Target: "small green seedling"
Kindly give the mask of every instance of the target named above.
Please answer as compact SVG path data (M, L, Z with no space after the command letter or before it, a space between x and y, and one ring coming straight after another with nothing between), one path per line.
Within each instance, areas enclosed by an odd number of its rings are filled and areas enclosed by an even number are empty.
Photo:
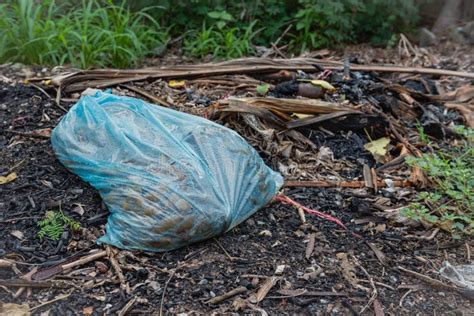
M257 94L262 95L262 96L267 94L270 88L270 85L268 84L262 84L258 86L257 85L256 90Z
M431 192L421 192L418 197L418 201L411 204L401 212L406 217L434 225L452 233L453 237L460 237L459 233L470 235L474 234L474 130L463 127L456 127L455 130L465 138L461 143L448 149L441 149L435 153L425 153L421 158L407 158L408 164L419 166L433 182L435 186ZM420 136L425 143L428 139L420 132Z
M78 222L67 216L61 211L47 211L45 214L44 219L38 222L37 224L40 229L37 235L42 241L46 236L51 240L58 240L61 236L64 231L64 229L68 227L72 231L77 231L80 229L80 225Z

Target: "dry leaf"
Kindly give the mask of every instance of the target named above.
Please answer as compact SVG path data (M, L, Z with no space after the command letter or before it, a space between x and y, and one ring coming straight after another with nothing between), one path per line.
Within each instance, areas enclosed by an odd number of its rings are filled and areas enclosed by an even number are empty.
M293 113L293 117L294 116L299 119L305 119L303 118L313 117L314 115L305 114L299 113Z
M43 128L45 129L40 129L32 131L33 134L46 137L50 137L51 135L52 129L50 128Z
M359 281L357 277L355 271L355 267L349 262L347 253L338 253L337 252L336 257L340 259L340 263L342 270L342 274L345 279L354 287L357 288Z
M52 189L54 189L52 182L45 180L39 180L43 185Z
M337 89L328 82L324 80L307 80L303 79L298 81L308 82L308 81L315 86L317 86L321 87L326 90L332 92L336 90Z
M373 243L367 242L368 245L374 253L379 261L382 265L388 265L388 260L384 253L374 244Z
M383 307L377 298L373 302L373 307L375 315L376 316L382 316L386 315L384 313Z
M89 307L84 307L83 310L83 315L88 316L88 315L92 315L92 314L94 310L95 309L91 306L87 306Z
M268 230L264 230L260 232L259 235L259 236L263 236L270 237L272 236L272 233Z
M183 80L171 80L170 82L169 80L168 86L172 88L180 88L185 86L185 81Z
M386 137L382 137L382 138L372 141L364 145L364 148L370 152L371 152L377 162L385 162L385 156L387 152L387 147L390 142L390 139Z
M305 253L305 258L308 259L310 258L314 250L315 244L315 240L316 234L313 233L309 235L309 238L307 246Z
M247 303L244 299L240 298L236 298L233 302L232 305L235 311L242 311L247 308Z
M333 161L334 159L334 155L332 151L329 147L323 146L322 145L319 149L317 156L317 160L320 161Z
M24 238L24 234L20 231L18 230L14 230L10 232L11 235L19 239L20 240L22 240Z
M12 261L1 259L0 260L0 268L9 267L13 266L14 262Z
M72 205L74 205L74 206L71 211L76 213L80 215L81 216L83 215L85 211L82 204L76 203Z
M19 305L19 304L10 303L6 303L0 302L0 315L17 316L29 316L30 314L30 310L28 305L26 304Z
M0 176L0 184L5 184L10 182L16 179L17 177L17 175L14 171L6 176Z
M281 275L284 271L286 267L286 265L278 265L275 271L276 276L277 275Z
M257 303L262 301L277 282L279 278L275 277L269 277L266 281L260 288L256 294L256 301Z

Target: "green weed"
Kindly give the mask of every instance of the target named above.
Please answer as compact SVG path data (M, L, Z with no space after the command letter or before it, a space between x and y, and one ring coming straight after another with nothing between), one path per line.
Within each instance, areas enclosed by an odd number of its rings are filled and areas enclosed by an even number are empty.
M456 127L457 132L464 136L464 140L459 145L448 150L440 150L436 153L426 153L420 158L413 158L406 160L409 164L418 166L427 174L434 184L434 190L430 192L421 192L418 197L418 201L409 205L403 212L404 215L410 218L427 222L452 232L454 236L458 236L458 233L473 234L474 228L474 130L463 127Z
M76 231L80 229L80 224L64 214L62 211L47 211L45 214L44 219L38 222L37 224L40 229L37 235L42 240L46 237L52 240L58 240L61 236L66 226L72 231Z
M66 63L83 68L88 68L93 65L103 67L109 66L123 68L137 65L140 60L155 49L166 42L168 36L162 32L156 20L147 13L148 8L133 12L126 7L124 2L118 5L110 1L104 3L97 0L89 1L82 0L81 5L67 8L59 5L54 1L44 1L39 3L27 0L19 0L0 6L0 35L3 39L0 43L0 62L13 61L31 64L39 64L60 65Z
M204 23L200 32L191 32L190 36L184 40L184 49L187 54L192 56L201 58L210 55L217 58L230 58L241 57L253 54L252 40L256 33L253 28L257 21L254 22L245 27L241 30L235 27L226 27L224 24L221 29L210 27L208 29Z
M285 46L293 53L323 47L332 47L356 41L370 41L378 45L393 45L396 41L398 32L409 32L418 21L418 2L411 0L392 0L389 4L384 0L291 0L243 1L230 2L222 0L83 0L79 2L47 0L38 1L26 0L4 0L0 7L0 63L10 61L31 64L61 65L66 64L83 68L96 67L135 67L148 55L163 51L169 38L182 38L183 50L188 55L196 57L212 56L218 58L232 58L255 54L255 45L270 47L278 40L278 47ZM288 32L282 37L282 32L288 28Z

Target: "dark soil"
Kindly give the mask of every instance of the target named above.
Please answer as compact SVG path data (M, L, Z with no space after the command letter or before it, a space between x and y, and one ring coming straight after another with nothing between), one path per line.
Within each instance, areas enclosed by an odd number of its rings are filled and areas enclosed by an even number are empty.
M215 295L221 295L242 285L249 290L239 296L246 298L259 289L268 277L275 276L277 267L284 265L284 270L277 275L278 281L258 307L270 314L357 314L369 301L372 288L362 266L375 283L378 292L377 301L387 314L463 314L472 310L469 301L456 293L435 289L401 272L397 266L436 277L437 269L445 259L454 264L466 263L468 241L455 241L440 233L432 241L420 240L405 227L382 226L368 223L357 225L352 220L368 215L353 205L360 199L370 206L371 202L349 190L300 188L287 190L287 195L304 205L336 216L349 226L349 233L336 225L307 214L303 225L295 208L277 203L270 204L233 230L217 238L167 253L122 252L119 260L130 289L129 295L121 288L109 260L104 258L58 276L54 280L64 280L66 288L33 289L29 297L24 293L17 298L0 287L0 302L28 303L31 308L66 293L70 296L34 310L35 315L49 310L49 315L61 315L118 313L133 297L137 298L129 314L159 314L161 305L164 313L192 313L231 312L236 310L235 297L216 305L209 305L204 302ZM0 258L8 258L19 262L18 267L24 274L36 266L43 268L99 248L93 241L103 233L107 212L96 190L66 170L56 159L48 139L30 137L38 129L53 128L64 114L46 95L30 85L0 83L0 176L16 171L18 179L0 186ZM78 233L65 232L59 241L39 240L37 223L47 211L59 209L79 222L82 228ZM357 134L324 138L323 134L315 136L315 144L329 146L339 160L348 155L355 158L358 166L374 163L361 148L365 141ZM281 291L299 289L325 293L295 296ZM18 278L11 269L0 268L0 280ZM315 247L308 259L305 255L308 241L313 233L315 237ZM369 245L369 241L385 255L387 262L384 266ZM21 231L20 239L10 234L15 231ZM348 178L360 175L360 170L355 170ZM372 303L364 313L373 314ZM247 307L244 313L260 313ZM356 238L351 232L359 233L363 238ZM77 212L80 203L85 213ZM311 277L305 273L315 272Z

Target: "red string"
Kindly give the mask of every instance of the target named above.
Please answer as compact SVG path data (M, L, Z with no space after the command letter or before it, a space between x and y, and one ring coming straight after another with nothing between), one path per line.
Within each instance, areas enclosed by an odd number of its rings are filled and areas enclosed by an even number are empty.
M297 207L302 209L306 212L310 214L312 214L324 219L335 223L340 226L346 230L347 230L347 227L338 219L330 215L323 213L319 211L310 209L284 195L278 195L273 198L273 200L278 201L285 204L289 204Z

